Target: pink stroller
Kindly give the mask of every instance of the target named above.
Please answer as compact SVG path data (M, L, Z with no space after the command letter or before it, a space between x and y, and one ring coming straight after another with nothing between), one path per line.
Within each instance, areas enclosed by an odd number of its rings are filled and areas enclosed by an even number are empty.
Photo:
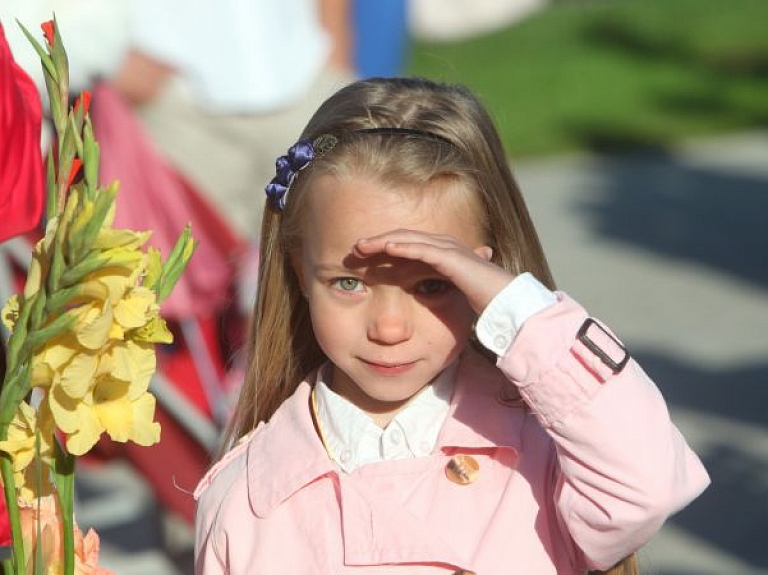
M124 457L147 479L161 505L191 524L194 513L194 503L191 493L206 470L217 447L221 431L228 417L230 400L239 384L237 373L226 364L242 337L246 321L232 298L237 262L245 251L245 242L235 234L201 194L160 157L129 107L107 85L98 85L93 92L92 120L101 149L101 182L120 181L115 226L138 230L153 230L150 243L167 255L178 235L188 223L200 245L173 294L163 305L163 313L174 336L175 342L158 350L158 372L150 385L157 399L156 419L162 426L161 442L151 447L115 443L104 437L86 460L94 463L101 458ZM0 298L4 303L10 295L23 289L22 278L29 261L32 244L39 238L31 235L10 240L0 246Z
M115 226L138 230L153 230L151 243L166 255L184 226L191 223L193 236L200 241L196 252L170 299L163 304L163 314L175 336L175 343L160 350L158 373L152 383L152 390L158 400L156 417L163 428L160 444L148 448L103 440L99 445L100 456L125 456L151 484L159 501L164 507L191 522L194 514L194 502L190 494L208 466L229 413L229 400L239 384L226 363L244 330L245 320L233 302L236 263L245 250L245 242L235 234L202 195L159 156L129 107L108 86L101 84L94 89L92 115L95 133L101 147L101 182L120 181Z

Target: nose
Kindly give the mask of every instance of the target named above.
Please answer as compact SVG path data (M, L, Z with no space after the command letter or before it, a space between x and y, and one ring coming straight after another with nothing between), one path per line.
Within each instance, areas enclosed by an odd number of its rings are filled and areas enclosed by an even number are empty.
M409 296L401 290L394 288L390 290L382 290L373 297L370 304L367 334L369 340L386 345L392 345L406 341L413 335L413 322L411 306L408 300Z

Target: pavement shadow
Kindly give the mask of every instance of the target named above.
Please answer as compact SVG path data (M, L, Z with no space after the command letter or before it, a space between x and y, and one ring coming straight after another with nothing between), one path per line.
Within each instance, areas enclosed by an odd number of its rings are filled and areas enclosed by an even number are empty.
M613 155L596 168L602 181L600 193L586 195L576 201L576 208L586 215L586 226L602 239L631 246L672 261L693 263L749 283L761 289L768 289L768 175L688 163L683 158L658 151ZM700 429L712 442L701 456L712 478L712 486L699 498L669 522L711 546L754 567L768 570L768 548L765 544L768 531L768 462L764 448L747 444L755 438L745 430L765 430L756 437L768 437L768 349L764 362L708 370L657 350L633 350L633 354L659 386L672 409L681 408L701 414L705 426L709 416L727 422L733 432L727 437L713 437L714 430ZM685 575L662 572L658 575ZM713 337L718 337L714 326Z
M765 177L684 164L673 156L662 153L637 153L610 157L598 170L606 182L605 191L596 198L579 202L576 208L585 212L591 229L611 240L622 242L671 258L695 262L738 277L763 287L768 287L768 224L768 173Z
M700 454L712 480L710 487L688 507L671 519L671 523L724 552L737 557L755 567L768 568L768 548L765 544L765 535L768 531L768 459L755 456L757 450L745 445L740 449L739 438L730 437L715 438L706 452ZM738 369L717 371L704 371L697 367L654 352L632 352L656 383L672 409L679 407L717 416L736 422L744 422L764 428L768 438L768 385L768 362Z

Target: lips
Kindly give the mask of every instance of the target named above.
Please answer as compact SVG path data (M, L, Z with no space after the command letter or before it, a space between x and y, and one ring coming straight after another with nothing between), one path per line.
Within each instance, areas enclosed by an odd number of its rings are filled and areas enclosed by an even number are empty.
M416 362L414 361L402 363L384 362L361 360L368 368L382 375L397 375L406 372L415 366Z

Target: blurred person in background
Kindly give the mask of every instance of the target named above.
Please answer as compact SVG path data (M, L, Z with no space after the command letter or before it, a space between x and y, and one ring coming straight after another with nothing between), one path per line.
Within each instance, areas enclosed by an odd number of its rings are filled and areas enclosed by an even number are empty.
M255 238L260 225L262 199L255 191L273 175L275 157L295 139L304 121L323 99L352 78L347 0L290 0L268 1L238 0L135 0L127 55L111 84L134 109L160 152L209 198L238 234L247 239Z
M523 19L546 4L548 0L484 0L480 2L473 0L409 0L409 17L411 33L417 38L428 41L455 41L499 30Z
M353 35L352 49L354 68L360 78L377 77L390 77L402 75L405 69L410 41L410 33L408 27L409 0L390 0L382 1L360 0L350 0Z

